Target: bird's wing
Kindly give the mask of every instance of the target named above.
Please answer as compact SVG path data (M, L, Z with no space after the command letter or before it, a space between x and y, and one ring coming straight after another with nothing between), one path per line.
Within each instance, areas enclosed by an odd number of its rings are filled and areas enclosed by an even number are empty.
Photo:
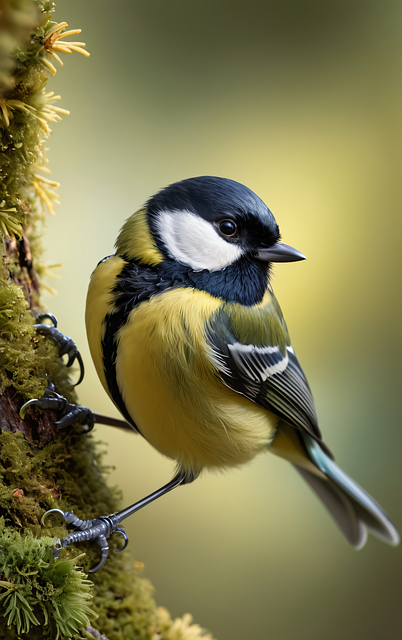
M258 346L240 341L235 331L229 314L222 308L211 320L208 327L207 338L215 365L223 382L232 389L245 396L259 405L271 411L296 428L304 430L321 445L328 455L328 450L322 442L311 390L297 358L291 346L284 344L279 345L273 340L263 346ZM273 335L279 333L272 330ZM266 319L272 320L272 316Z
M268 326L262 347L262 334L260 330L258 345L248 343L254 331L243 327L248 320L244 315L239 322L222 308L212 319L208 328L207 337L211 351L211 357L224 384L282 418L277 434L271 445L272 452L291 461L327 507L350 543L358 549L364 545L368 531L392 545L399 544L399 534L379 504L333 462L333 456L322 441L310 388L292 348L288 343L287 331L279 307L274 304L266 309L265 321Z

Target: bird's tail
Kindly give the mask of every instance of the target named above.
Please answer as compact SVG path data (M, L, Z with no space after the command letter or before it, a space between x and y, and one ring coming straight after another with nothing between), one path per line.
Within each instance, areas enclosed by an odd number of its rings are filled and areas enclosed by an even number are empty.
M364 546L368 531L382 540L394 546L398 544L400 539L397 530L385 512L375 500L344 472L326 455L317 442L306 433L294 429L288 425L284 425L284 431L276 444L276 436L272 447L272 452L289 459L325 505L351 545L358 549ZM297 447L295 436L298 441Z

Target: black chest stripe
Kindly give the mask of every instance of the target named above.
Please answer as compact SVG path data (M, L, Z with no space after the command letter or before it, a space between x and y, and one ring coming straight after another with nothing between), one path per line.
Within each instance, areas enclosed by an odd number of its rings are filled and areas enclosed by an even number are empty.
M118 332L123 328L127 321L130 313L138 304L147 300L160 291L160 278L151 267L138 266L135 262L130 262L122 270L112 291L115 301L113 310L106 315L104 320L105 328L102 346L104 370L108 388L114 402L126 420L140 433L139 429L128 412L123 400L116 378L117 340Z

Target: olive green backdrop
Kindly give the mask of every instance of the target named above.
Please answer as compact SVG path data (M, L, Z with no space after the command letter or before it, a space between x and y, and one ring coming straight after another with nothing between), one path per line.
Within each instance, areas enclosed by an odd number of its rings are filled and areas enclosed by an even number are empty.
M260 195L276 215L285 242L303 251L309 259L305 263L275 265L274 287L286 316L296 351L311 383L324 435L339 464L383 505L401 531L401 289L401 2L390 0L271 1L257 2L120 0L57 0L56 19L82 29L91 57L63 56L65 65L48 87L63 95L59 106L71 109L71 115L53 127L49 156L54 179L61 181L61 205L47 227L48 262L63 262L58 296L46 299L49 308L59 317L60 328L76 339L86 361L87 375L79 393L81 402L101 412L117 415L98 382L87 350L83 318L87 283L97 262L110 253L122 222L160 187L183 178L205 174L226 176L244 183ZM177 615L188 611L220 640L373 640L401 638L401 548L394 549L372 538L360 553L350 549L328 515L291 466L267 453L242 469L219 476L205 475L193 485L177 490L127 521L131 552L145 563L145 574L155 583L157 600ZM139 437L99 427L96 434L109 444L108 460L117 467L110 480L124 488L125 504L135 500L167 481L174 466Z

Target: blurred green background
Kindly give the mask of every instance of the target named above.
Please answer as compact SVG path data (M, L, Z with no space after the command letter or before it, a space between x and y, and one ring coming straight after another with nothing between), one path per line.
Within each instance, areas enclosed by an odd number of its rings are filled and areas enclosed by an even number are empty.
M53 128L49 156L53 179L61 180L61 205L49 223L46 239L48 261L64 263L57 296L45 299L49 309L57 315L61 329L76 339L86 361L87 375L79 390L81 402L100 412L118 415L97 380L87 349L83 317L88 280L99 259L113 252L114 240L124 220L160 187L187 177L205 174L229 177L250 186L269 206L278 220L284 240L308 255L306 263L276 265L274 283L299 357L312 386L324 435L339 464L382 504L402 531L401 478L401 276L401 3L395 0L277 1L254 2L131 0L57 0L56 21L66 20L71 28L81 27L91 57L63 56L65 66L47 86L63 96L60 105L72 112ZM323 507L291 466L267 453L242 469L220 476L206 475L192 485L177 490L126 521L131 550L156 588L156 599L176 616L188 611L220 640L264 638L271 640L391 640L401 637L401 548L393 549L371 537L359 553L349 547ZM124 488L124 504L134 501L169 480L173 466L139 437L99 427L95 435L108 444L108 462L116 467L110 480Z

